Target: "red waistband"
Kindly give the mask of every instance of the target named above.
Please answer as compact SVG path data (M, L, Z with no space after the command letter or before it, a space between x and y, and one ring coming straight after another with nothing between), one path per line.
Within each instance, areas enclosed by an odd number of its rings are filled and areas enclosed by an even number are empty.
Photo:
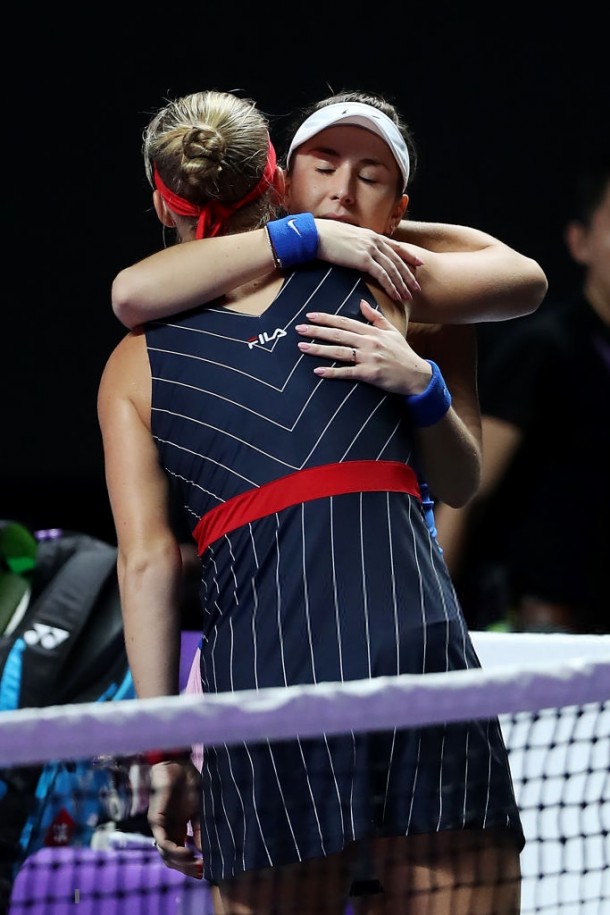
M417 477L412 468L399 462L385 461L351 461L318 466L293 473L237 496L211 510L200 519L193 532L198 548L199 556L212 543L225 534L246 524L294 505L320 498L355 492L382 491L395 491L409 493L421 499Z

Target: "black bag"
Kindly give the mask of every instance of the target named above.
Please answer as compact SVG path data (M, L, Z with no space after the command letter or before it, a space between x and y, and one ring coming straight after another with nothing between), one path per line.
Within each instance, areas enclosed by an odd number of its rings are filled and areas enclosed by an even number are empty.
M135 698L125 647L116 566L117 548L81 532L57 532L50 538L36 543L34 563L13 556L0 556L5 577L18 576L26 581L25 589L9 587L14 600L18 600L13 617L0 636L0 711L83 702ZM90 761L70 763L50 761L47 765L0 767L0 882L7 897L17 869L28 854L45 844L86 844L102 802L98 795L109 774L102 769L94 772ZM78 783L91 793L82 804L68 791ZM11 525L14 533L15 522L0 522L0 536Z

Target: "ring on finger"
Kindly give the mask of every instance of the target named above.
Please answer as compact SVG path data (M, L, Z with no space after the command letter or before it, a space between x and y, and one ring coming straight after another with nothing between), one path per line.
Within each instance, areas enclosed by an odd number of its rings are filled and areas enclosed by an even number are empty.
M352 360L355 365L357 361L356 348L354 347L351 348L352 352Z

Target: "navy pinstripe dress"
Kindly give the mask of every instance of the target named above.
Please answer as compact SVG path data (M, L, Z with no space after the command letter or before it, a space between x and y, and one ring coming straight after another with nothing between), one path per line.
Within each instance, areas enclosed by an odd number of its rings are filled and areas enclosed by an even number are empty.
M376 303L358 273L317 263L288 275L274 301L261 317L213 305L147 326L146 337L152 376L152 428L162 463L185 510L201 553L203 626L201 673L204 693L413 673L438 672L479 666L440 551L430 534L410 467L416 458L403 399L362 383L318 378L312 371L319 361L298 351L296 326L314 309L360 318L360 298ZM389 733L355 734L235 746L206 747L203 767L202 834L205 877L216 882L246 870L296 862L339 851L355 839L469 827L508 826L521 846L523 840L505 749L497 721L457 724Z

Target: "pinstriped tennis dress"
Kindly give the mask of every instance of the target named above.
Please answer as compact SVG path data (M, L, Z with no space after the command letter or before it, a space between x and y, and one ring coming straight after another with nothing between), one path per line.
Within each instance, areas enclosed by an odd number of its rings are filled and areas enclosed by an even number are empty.
M147 326L146 337L152 376L152 429L162 463L185 511L200 549L203 626L201 674L204 693L479 667L441 552L428 529L420 500L406 475L417 459L403 399L362 383L318 378L312 369L323 361L299 352L295 327L311 311L326 311L361 319L360 298L376 303L358 273L317 263L288 275L278 295L261 317L213 305ZM202 835L205 878L216 881L253 869L290 863L337 852L356 839L467 827L508 826L521 846L523 839L505 750L497 720L412 730L205 748L202 776Z

